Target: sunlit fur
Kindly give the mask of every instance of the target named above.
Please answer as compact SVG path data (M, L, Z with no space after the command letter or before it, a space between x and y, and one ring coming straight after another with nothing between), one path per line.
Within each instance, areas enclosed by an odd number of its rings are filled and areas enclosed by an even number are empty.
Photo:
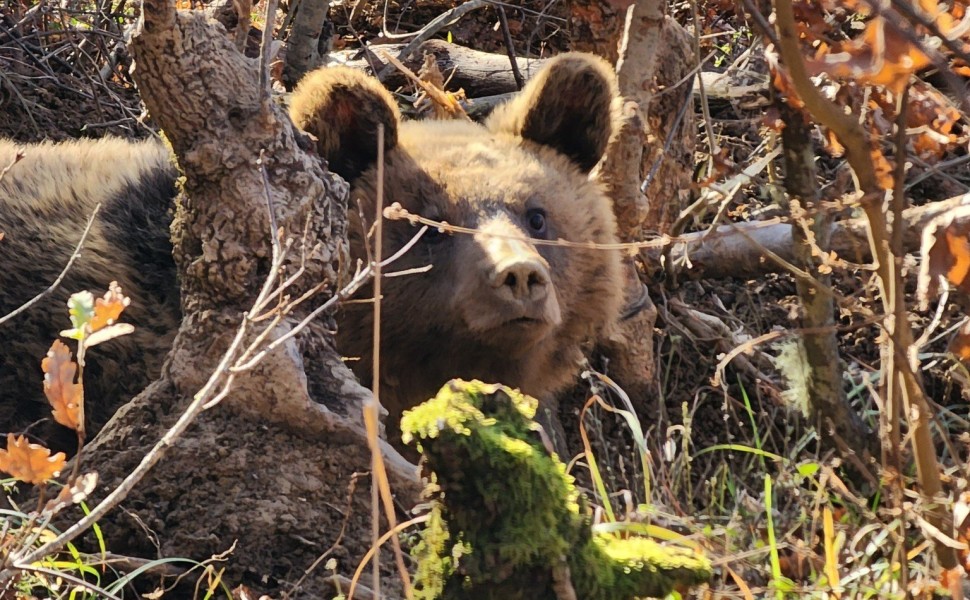
M388 101L383 91L354 98L370 114L381 114L392 141L385 158L384 206L397 202L411 212L464 227L494 229L530 243L525 211L541 207L546 213L549 239L604 243L617 241L611 202L586 174L603 154L615 120L618 95L610 67L591 55L570 54L557 58L511 103L498 109L485 126L463 121L398 122L396 110L374 111L371 106ZM521 327L502 323L507 316L486 281L491 264L483 249L484 237L456 234L420 243L391 269L396 271L432 265L431 271L384 280L381 358L382 402L391 414L388 425L393 437L400 412L434 395L442 383L455 376L507 383L548 401L577 378L582 343L602 333L617 318L622 296L619 253L539 245L533 248L548 265L562 321L553 327ZM338 346L367 385L372 377L372 307L368 304L350 304L339 314ZM359 203L367 220L373 219L376 194L376 169L372 164L352 183L352 216ZM385 256L397 251L418 229L403 221L385 222ZM314 105L323 105L327 78L343 79L342 68L315 73ZM353 131L311 131L322 140L323 153L339 154L335 140L354 136ZM367 131L355 138L356 168L363 168L359 148L376 148L376 139ZM357 219L351 233L352 254L365 255L361 224Z
M0 327L0 422L4 431L19 431L50 414L42 389L41 361L60 330L71 327L66 302L70 294L84 289L102 295L113 280L133 299L123 319L136 325L134 334L100 345L88 355L85 373L88 426L96 431L121 403L142 389L158 373L179 321L178 292L168 235L175 175L167 150L157 142L134 143L115 139L49 144L16 145L0 139L0 170L12 165L0 182L0 279L0 316L5 315L51 285L68 261L96 204L102 205L78 258L59 287L36 305ZM45 438L51 430L42 427L32 431ZM13 164L18 147L25 157Z
M351 181L352 253L357 260L367 258L357 207L370 219L375 212L377 125L385 125L385 206L396 201L412 212L467 227L510 235L510 243L497 244L483 235L432 235L418 243L392 270L432 266L430 271L385 280L382 331L382 399L391 414L388 424L393 437L400 411L430 397L452 376L503 382L549 401L576 378L582 342L602 334L616 318L622 301L618 252L536 245L528 232L527 210L543 209L548 229L539 237L603 243L616 241L611 202L587 173L603 153L615 121L618 95L610 66L593 56L572 54L556 58L512 103L498 109L486 126L461 121L402 123L392 98L375 80L345 68L325 69L310 74L292 96L293 121L317 137L319 151L333 170ZM41 359L60 329L69 327L65 302L70 293L84 288L97 293L116 279L133 301L124 319L136 325L135 334L100 345L89 357L85 377L90 430L96 431L115 410L157 376L179 321L178 290L168 237L176 173L162 143L107 140L25 146L26 156L0 180L0 284L0 316L46 288L66 263L95 204L103 204L83 252L59 289L32 309L0 327L0 423L14 432L49 414L42 392ZM497 262L519 256L542 266L549 297L532 307L528 323L508 321L522 315L501 296L510 290L488 284ZM339 314L338 345L365 384L371 382L372 306L350 303ZM385 223L385 256L402 247L418 230L404 221ZM15 144L0 141L0 170L14 161Z

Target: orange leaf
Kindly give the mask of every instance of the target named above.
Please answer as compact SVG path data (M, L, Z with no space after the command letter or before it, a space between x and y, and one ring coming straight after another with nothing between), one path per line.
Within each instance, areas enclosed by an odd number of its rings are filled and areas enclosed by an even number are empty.
M946 246L953 260L949 270L945 274L948 281L954 285L963 288L967 286L967 276L970 271L970 240L964 235L959 235L949 227L945 233Z
M845 148L838 139L834 132L826 128L824 131L825 149L831 156L836 157L844 156L845 152Z
M917 294L922 310L928 308L929 301L939 293L940 280L944 278L964 294L970 294L970 206L960 206L933 219L924 228L921 249L922 258L917 289Z
M82 386L73 382L78 366L71 360L72 356L70 351L65 344L57 339L52 345L41 365L44 372L44 392L53 408L53 415L56 422L75 430L80 430L81 420Z
M948 344L947 350L957 356L960 361L964 363L970 363L970 322L963 325L951 339Z
M870 155L875 171L877 182L880 187L885 190L893 189L895 181L894 176L894 171L893 167L886 158L882 151L873 144L870 148Z
M96 472L93 472L81 475L70 485L64 486L56 497L47 502L42 511L46 515L52 515L57 513L67 507L84 501L94 490L98 480L98 476Z
M895 93L901 92L913 73L930 65L931 61L924 53L905 36L892 27L886 25L885 20L880 17L874 17L868 22L862 35L846 43L834 45L829 53L817 59L806 61L807 66L816 73L825 73L835 78L855 79L860 82L876 85L883 85Z
M130 298L124 296L120 287L114 280L109 286L109 290L102 298L98 298L95 302L94 315L89 323L91 333L115 322L123 311L130 303Z
M19 480L31 484L41 484L55 476L61 471L66 462L66 457L63 451L51 456L49 449L37 444L29 444L25 436L20 436L15 438L13 434L8 434L6 450L0 450L0 470L9 473Z

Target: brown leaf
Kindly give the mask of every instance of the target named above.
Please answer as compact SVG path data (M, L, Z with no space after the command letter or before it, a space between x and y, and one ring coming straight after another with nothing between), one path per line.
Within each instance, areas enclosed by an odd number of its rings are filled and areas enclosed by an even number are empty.
M949 342L947 350L955 355L962 363L970 363L970 322L967 322L956 332Z
M61 471L66 462L66 457L63 451L51 456L49 449L37 444L30 444L24 436L15 437L12 433L7 435L7 450L0 450L0 470L10 474L20 481L32 484L41 484L55 476Z
M46 357L42 361L41 367L44 372L44 391L46 396L53 408L53 414L55 421L66 427L76 430L80 429L81 419L82 386L73 382L78 366L73 362L71 353L67 346L58 339L52 345Z
M970 226L970 205L956 208L932 220L924 229L921 247L922 260L918 281L917 294L921 309L925 310L930 302L939 292L940 279L944 278L959 291L964 294L970 294Z
M113 324L124 310L130 303L130 298L126 297L117 283L113 281L109 286L109 290L102 298L98 298L95 302L94 314L93 318L89 321L90 331L92 333L108 325Z
M96 472L92 472L80 476L72 485L64 486L56 497L48 501L44 507L42 512L47 515L53 515L70 506L84 501L94 490L98 480L98 476Z
M807 60L806 65L815 74L825 73L834 78L853 79L863 83L884 86L896 93L901 92L913 73L930 65L930 59L904 35L886 24L885 20L880 17L874 17L867 23L862 35L845 43L833 45L829 52L817 55L815 59Z

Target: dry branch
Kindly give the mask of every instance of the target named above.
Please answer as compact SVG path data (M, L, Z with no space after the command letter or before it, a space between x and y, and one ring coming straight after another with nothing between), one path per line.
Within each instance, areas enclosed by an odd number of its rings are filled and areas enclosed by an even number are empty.
M899 419L893 415L905 416L911 434L910 439L928 523L948 537L953 535L953 516L936 500L943 494L941 476L930 425L930 408L918 378L918 363L911 325L908 319L900 269L892 253L884 207L886 195L879 183L870 140L858 117L825 98L810 79L801 51L791 0L774 0L779 53L800 99L809 113L834 133L845 148L845 155L856 176L861 197L860 202L868 221L868 239L875 264L880 296L885 314L882 326L887 334L882 353L882 394L885 405L882 422L885 428L899 427ZM938 560L945 569L954 569L959 563L954 549L939 539L933 540Z
M423 66L425 53L434 56L439 69L449 81L449 89L463 88L469 97L489 96L517 91L518 87L507 55L494 54L471 49L435 39L426 41L400 59L405 66L416 73ZM357 69L366 70L377 64L381 71L388 63L378 50L399 56L404 46L398 43L371 47L362 51L340 52L333 53L331 57L334 61ZM533 59L516 57L516 63L524 79L528 80L532 75L540 70L546 59ZM391 88L407 85L407 78L396 70L391 70L382 82Z
M770 258L769 253L774 254L790 264L795 264L791 224L775 219L770 221L737 223L720 226L713 230L684 234L678 237L670 252L672 266L679 274L693 279L708 278L715 279L728 278L751 279L769 273L786 271L786 266ZM867 242L866 221L862 218L832 224L830 249L842 258L859 263L871 260L871 253ZM934 218L953 208L970 202L970 196L964 195L905 210L903 214L903 246L907 253L918 250L923 227ZM650 248L644 251L648 264L660 267L665 250L658 248Z

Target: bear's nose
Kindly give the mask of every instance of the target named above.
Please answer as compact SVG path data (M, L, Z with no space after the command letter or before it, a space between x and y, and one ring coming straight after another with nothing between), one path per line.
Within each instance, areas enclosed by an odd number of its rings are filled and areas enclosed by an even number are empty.
M537 300L545 295L549 279L544 264L532 257L522 257L501 263L493 274L492 283L493 287L499 288L504 286L510 290L514 298L518 300Z

